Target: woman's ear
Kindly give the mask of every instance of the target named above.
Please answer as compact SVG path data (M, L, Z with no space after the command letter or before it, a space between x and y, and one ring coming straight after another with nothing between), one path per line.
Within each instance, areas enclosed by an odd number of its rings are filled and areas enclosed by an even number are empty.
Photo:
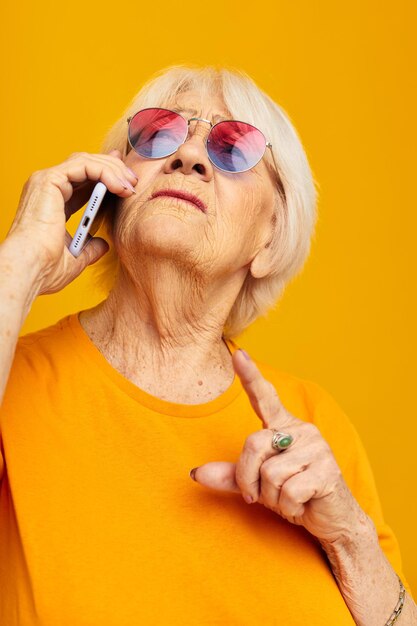
M271 229L270 229L268 242L260 249L250 264L250 273L255 278L262 278L268 275L273 269L273 249L272 242L275 235L277 216L275 211L271 219Z
M267 243L257 254L250 264L250 271L251 275L255 278L262 278L266 276L271 272L272 268L272 258L270 246L269 247Z

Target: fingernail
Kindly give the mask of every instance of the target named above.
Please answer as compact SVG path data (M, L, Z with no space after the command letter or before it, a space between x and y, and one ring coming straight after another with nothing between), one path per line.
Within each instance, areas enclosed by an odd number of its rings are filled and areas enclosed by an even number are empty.
M117 176L117 178L123 186L125 190L126 189L128 188L126 183L128 182L123 179Z
M194 481L196 480L195 477L196 470L199 468L197 467L190 470L190 476Z
M126 184L127 184L129 189L134 193L136 194L137 193L136 191L129 181L125 180Z
M239 350L243 353L243 354L247 360L250 360L250 357L246 351L242 349Z
M243 496L244 500L249 504L253 502L253 500L252 496L251 496L247 494L246 494L244 495Z
M136 179L138 179L138 177L136 173L131 169L127 167L127 170L134 176L135 176Z

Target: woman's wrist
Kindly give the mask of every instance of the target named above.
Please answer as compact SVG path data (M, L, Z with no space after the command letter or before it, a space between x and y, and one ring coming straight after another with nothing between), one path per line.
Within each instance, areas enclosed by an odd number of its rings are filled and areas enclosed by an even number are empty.
M39 292L41 284L46 272L46 264L41 250L38 250L29 237L22 234L12 233L0 245L0 286L3 302L7 300L10 307L15 308L24 308L24 318L29 311L32 304Z
M30 240L13 234L8 236L0 245L0 394L0 404L3 397L15 351L19 333L32 304L39 292L44 272L40 256L30 244Z
M342 595L352 614L358 626L379 626L386 623L398 601L399 591L398 577L386 558L380 546L375 526L369 516L363 514L349 532L332 542L320 541L321 546L325 551Z
M328 541L324 539L320 539L320 543L325 551L330 550L334 553L342 553L346 551L351 551L353 547L361 547L379 546L377 532L374 524L372 520L358 505L357 507L358 511L356 516L340 534L337 538Z

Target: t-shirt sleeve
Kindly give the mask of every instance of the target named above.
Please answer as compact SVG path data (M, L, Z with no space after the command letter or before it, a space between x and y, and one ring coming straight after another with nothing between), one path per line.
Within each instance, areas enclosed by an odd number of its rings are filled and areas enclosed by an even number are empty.
M362 509L369 515L375 526L378 536L380 546L391 565L403 582L407 590L411 594L410 587L404 575L401 555L398 542L394 533L384 518L373 472L364 446L356 429L339 405L330 394L317 385L313 383L316 403L313 409L314 422L332 449L346 482Z

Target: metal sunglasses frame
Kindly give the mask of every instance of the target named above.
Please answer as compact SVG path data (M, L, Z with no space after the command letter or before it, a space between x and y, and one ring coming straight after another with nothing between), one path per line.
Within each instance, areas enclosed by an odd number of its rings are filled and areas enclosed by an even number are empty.
M241 120L222 120L214 124L209 120L197 117L186 118L180 113L176 111L162 107L148 107L139 111L138 111L133 115L127 118L128 127L130 122L139 112L151 109L159 109L171 112L183 118L187 123L187 129L189 126L191 121L196 120L203 121L211 125L210 131L205 140L205 146L207 153L207 155L212 164L218 169L225 172L235 174L242 173L254 168L261 160L265 154L266 148L270 148L278 180L282 186L278 168L272 148L271 142L265 140L265 148L263 153L259 160L252 167L235 172L221 168L212 161L207 149L207 141L213 128L219 124L226 122L236 122ZM175 153L178 149L188 138L188 132L183 142L180 143L175 150L162 157L143 157L151 159L164 158ZM131 149L135 150L130 141L128 131L127 135L126 152L126 157L131 147ZM248 124L260 132L264 136L262 132L254 126L246 122L242 122L240 123Z

